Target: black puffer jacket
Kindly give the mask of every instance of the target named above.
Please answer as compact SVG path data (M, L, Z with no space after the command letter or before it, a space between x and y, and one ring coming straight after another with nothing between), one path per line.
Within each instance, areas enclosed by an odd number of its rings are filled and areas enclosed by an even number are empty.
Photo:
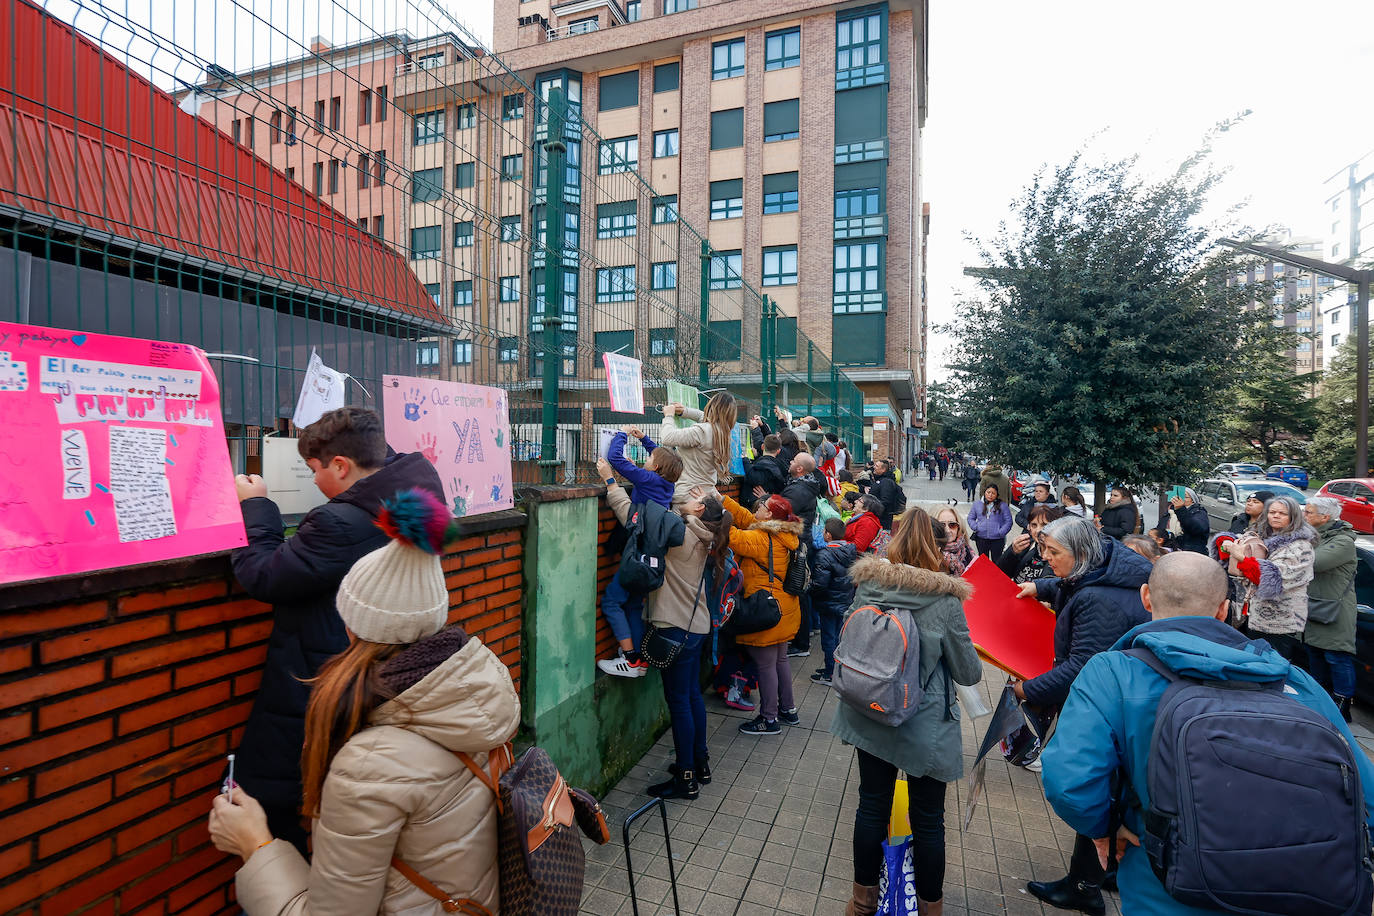
M348 637L334 604L340 581L358 559L388 543L388 537L374 524L382 501L405 488L420 487L443 499L442 483L433 465L419 453L395 455L383 468L304 516L294 536L286 540L280 510L270 498L253 498L241 503L249 544L232 552L233 573L251 597L273 604L273 621L263 675L236 757L235 779L265 806L298 807L301 797L300 757L304 740L304 715L310 692L300 679L315 677L323 663L348 646Z
M1054 632L1054 665L1048 672L1023 682L1027 702L1046 707L1059 707L1066 701L1074 678L1092 656L1108 649L1131 628L1149 620L1140 597L1140 586L1147 582L1153 568L1150 562L1114 539L1102 538L1104 562L1075 579L1044 578L1036 580L1037 598L1051 603L1057 615Z
M1156 527L1167 531L1169 510L1173 510L1183 534L1176 536L1177 548L1206 555L1208 551L1208 542L1210 535L1210 521L1205 508L1196 504L1173 509L1169 503L1165 503L1165 510L1161 515Z
M761 455L751 463L743 484L740 502L752 511L759 500L754 496L754 488L759 485L769 494L780 494L787 484L788 469L778 456Z
M903 502L903 496L901 486L897 481L893 472L889 470L881 475L874 475L870 486L869 493L879 499L883 506L883 511L879 518L883 528L891 529L894 515L902 510Z
M811 592L813 607L818 613L828 613L839 616L845 616L854 598L855 587L848 573L859 555L854 545L845 541L829 542L824 548L812 553L812 588Z
M1127 502L1114 506L1109 506L1100 513L1101 532L1113 538L1120 539L1134 532L1139 519L1138 509L1134 503Z
M817 473L812 472L805 475L789 477L780 494L791 502L793 513L801 519L803 526L803 542L810 548L812 544L812 535L811 530L817 516L817 501L826 493L826 485Z

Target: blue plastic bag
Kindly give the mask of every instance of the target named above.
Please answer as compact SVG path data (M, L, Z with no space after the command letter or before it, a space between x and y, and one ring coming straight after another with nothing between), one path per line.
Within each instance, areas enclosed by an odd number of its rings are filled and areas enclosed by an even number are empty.
M883 842L884 866L879 883L879 900L877 916L915 916L918 912L917 895L914 882L915 876L912 852L912 838L908 836L895 841L889 840Z

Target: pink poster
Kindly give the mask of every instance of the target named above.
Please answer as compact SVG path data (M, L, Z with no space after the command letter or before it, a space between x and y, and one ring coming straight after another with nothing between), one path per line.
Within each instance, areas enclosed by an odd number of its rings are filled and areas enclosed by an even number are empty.
M221 415L218 384L204 353L193 346L0 322L0 584L127 566L219 551L246 544Z
M384 375L382 401L387 443L398 452L421 452L437 467L452 513L458 517L514 508L507 394L503 389L429 379Z

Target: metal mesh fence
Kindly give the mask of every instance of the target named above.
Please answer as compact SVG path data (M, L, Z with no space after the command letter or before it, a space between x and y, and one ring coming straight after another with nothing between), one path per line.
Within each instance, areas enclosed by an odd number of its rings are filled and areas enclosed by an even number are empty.
M676 131L653 133L628 109L623 136L600 136L581 116L600 91L566 70L524 80L436 2L361 0L149 0L134 2L4 0L13 62L0 91L0 318L36 324L188 342L210 351L219 374L236 468L254 471L261 435L286 431L310 352L355 379L348 402L377 406L382 374L417 375L501 387L509 392L517 483L539 480L541 458L554 480L589 480L601 429L632 424L652 429L672 383L732 391L741 402L741 419L780 406L815 416L853 444L862 441L862 394L762 291L743 282L739 251L712 251L702 230L681 219L677 196L659 193L642 177L651 161L678 155ZM602 361L609 352L642 360L647 414L613 411ZM795 253L768 266L765 283L796 284ZM737 201L712 201L710 217L730 219ZM652 93L650 67L636 92Z

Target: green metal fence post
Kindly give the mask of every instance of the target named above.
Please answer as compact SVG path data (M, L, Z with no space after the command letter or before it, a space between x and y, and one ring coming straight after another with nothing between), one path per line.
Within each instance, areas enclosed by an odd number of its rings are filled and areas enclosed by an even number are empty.
M700 314L701 342L699 356L699 387L704 390L710 387L707 343L710 323L710 286L711 248L709 242L703 238L700 248L701 281L700 288ZM700 405L687 405L695 408Z
M566 155L567 148L564 139L565 100L562 88L552 88L547 105L547 135L543 145L547 164L547 189L545 213L545 291L541 338L544 354L542 378L542 431L540 463L542 478L545 484L555 484L559 462L557 454L557 429L559 398L559 371L562 359L562 319L565 233L564 210Z
M814 395L813 372L814 350L814 342L808 339L807 346L807 416L814 414Z
M843 431L840 425L839 398L839 371L832 361L830 369L831 397L831 426L837 436L843 436Z
M760 403L762 416L771 416L770 391L769 386L768 367L772 358L772 343L770 339L769 313L770 309L770 299L766 295L762 297L760 315Z

